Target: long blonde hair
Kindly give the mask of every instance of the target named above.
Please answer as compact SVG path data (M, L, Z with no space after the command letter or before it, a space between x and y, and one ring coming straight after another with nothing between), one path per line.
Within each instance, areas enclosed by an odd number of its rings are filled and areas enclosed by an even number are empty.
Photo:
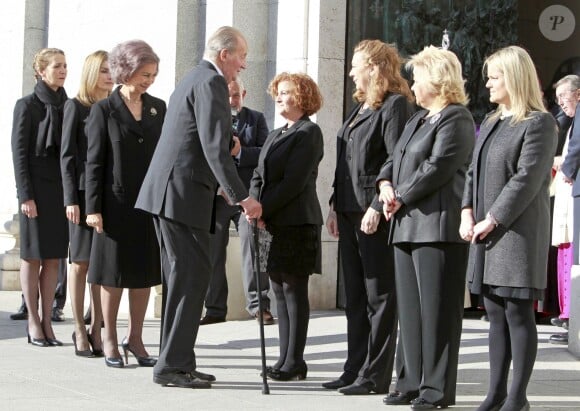
M497 51L488 57L484 62L483 69L485 76L489 66L493 65L503 74L505 86L510 99L512 118L511 122L515 124L528 118L528 113L534 111L547 112L543 102L540 83L535 66L528 52L518 46L508 46ZM499 104L497 110L492 114L491 118L499 117L505 109L505 104Z
M90 106L99 100L96 91L102 64L108 60L108 52L101 50L99 50L86 57L82 70L81 77L81 81L78 93L76 97L84 106Z

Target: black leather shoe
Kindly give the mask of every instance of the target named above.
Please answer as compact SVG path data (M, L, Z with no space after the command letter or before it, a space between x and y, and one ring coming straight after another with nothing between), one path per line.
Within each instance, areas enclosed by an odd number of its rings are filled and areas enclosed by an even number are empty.
M47 341L48 346L63 346L63 343L59 340L55 338L46 338L46 343Z
M125 357L125 363L129 364L128 363L128 352L132 353L137 360L139 366L146 367L154 367L157 362L157 358L152 357L148 356L138 356L135 352L130 346L126 336L122 341L121 345L123 349Z
M554 317L550 319L550 323L555 326L560 327L567 329L568 329L568 319L562 319L558 317Z
M191 370L191 375L203 381L213 382L216 381L216 377L215 376L211 374L207 374L196 370L192 371Z
M549 341L550 343L555 344L568 345L568 333L566 332L567 333L563 333L555 334L550 336Z
M419 397L417 398L411 402L411 409L423 410L432 409L443 408L447 408L447 405L442 404L438 403L432 403L424 399L424 398Z
M26 320L28 317L28 313L26 305L22 304L19 308L17 312L10 315L10 319L13 320Z
M407 405L411 403L419 395L417 391L410 392L406 393L396 391L391 393L390 393L385 397L383 399L383 403L386 405Z
M353 383L346 382L340 378L335 380L328 382L323 383L322 386L323 388L335 390L351 385Z
M65 321L65 317L63 312L61 308L55 307L52 310L51 320L54 322L63 322Z
M274 380L283 381L298 380L302 380L306 379L308 368L307 370L307 365L304 361L288 371L284 371L280 369L278 370L274 369L270 372L267 371L267 376Z
M226 321L225 317L220 317L208 315L206 315L201 319L199 324L202 325L207 325L211 324L222 323Z
M90 357L94 354L93 353L91 349L83 350L78 350L76 343L76 332L73 331L72 336L73 345L75 350L75 354L76 356L85 357Z
M40 347L48 347L49 345L46 339L44 338L34 338L29 335L31 334L27 334L28 342L29 344Z
M338 392L347 395L367 395L374 391L374 384L371 382L367 382L360 384L354 383L345 387L339 389Z
M172 386L186 388L211 388L211 383L207 381L202 380L196 377L190 373L182 372L174 372L172 373L168 373L156 375L155 374L153 378L154 382L163 386Z

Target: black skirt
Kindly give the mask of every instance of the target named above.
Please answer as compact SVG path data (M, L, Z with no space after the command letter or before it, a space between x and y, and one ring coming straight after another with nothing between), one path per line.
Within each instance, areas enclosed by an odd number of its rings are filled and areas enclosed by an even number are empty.
M20 258L25 259L31 259L35 260L66 258L69 240L66 215L64 205L62 184L60 180L46 178L39 176L32 175L31 178L38 215L36 218L28 218L19 210L20 236Z
M309 225L291 226L276 226L268 225L267 229L272 236L267 263L267 272L272 273L282 273L300 276L306 276L316 273L321 273L321 227L316 225Z
M69 235L70 239L69 252L69 262L84 262L89 261L92 240L93 232L93 228L88 226L86 223L85 190L78 192L80 215L80 220L79 224L75 224L69 221Z

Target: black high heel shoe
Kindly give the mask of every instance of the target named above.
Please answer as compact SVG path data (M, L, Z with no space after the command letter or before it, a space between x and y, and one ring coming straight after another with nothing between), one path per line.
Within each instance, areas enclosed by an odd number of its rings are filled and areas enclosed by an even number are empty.
M281 381L300 380L304 380L307 375L307 366L304 361L293 368L289 371L277 370L274 369L270 372L267 371L267 376L274 380Z
M125 337L122 342L121 345L124 351L126 364L128 364L128 353L130 351L137 360L139 365L145 367L153 367L157 363L157 359L149 356L147 357L141 357L136 354L130 346L127 340L127 337Z
M88 328L87 331L87 338L90 345L92 349L92 356L97 357L103 357L104 355L103 349L95 349L95 346L94 341L91 334L90 333Z
M48 347L49 345L46 339L44 338L32 338L28 332L27 334L27 339L29 344L40 347Z
M79 350L77 349L76 340L76 332L73 331L72 335L72 339L74 346L75 350L75 354L76 356L85 357L89 357L93 355L93 353L90 349L84 350Z
M123 360L122 357L105 357L105 362L108 367L117 368L123 368L124 366Z

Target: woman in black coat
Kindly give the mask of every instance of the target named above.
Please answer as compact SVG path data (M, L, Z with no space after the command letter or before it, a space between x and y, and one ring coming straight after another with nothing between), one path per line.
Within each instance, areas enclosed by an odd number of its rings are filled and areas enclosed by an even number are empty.
M411 117L394 149L393 154L382 169L377 181L387 218L393 220L390 241L394 246L395 278L400 331L397 352L397 375L396 390L383 399L387 405L410 404L413 409L431 409L455 404L458 360L461 333L468 245L459 235L461 199L465 177L475 139L475 128L472 116L465 106L468 100L465 94L460 61L452 52L430 46L411 58L408 67L412 68L414 81L412 88L418 104L425 109Z
M389 224L381 215L382 207L374 188L375 180L382 166L392 152L412 111L412 95L407 83L400 74L401 60L395 48L378 40L365 40L355 47L350 74L356 86L354 97L358 104L339 131L337 139L337 158L333 193L326 225L330 235L339 239L339 249L346 296L347 335L348 349L343 374L337 379L323 384L324 388L335 389L346 395L364 395L372 392L383 393L387 392L391 383L397 335L397 319L392 250L387 244Z
M64 51L53 48L41 49L36 55L33 65L37 81L33 93L18 100L15 106L11 141L18 200L20 205L20 251L21 263L20 276L24 299L28 310L28 342L37 346L48 346L63 345L55 337L51 323L51 313L57 281L59 259L66 258L68 246L68 234L64 208L59 156L61 141L63 107L67 98L63 85L67 75L67 67ZM40 316L38 303L39 291L42 304Z
M280 344L280 356L277 362L267 370L268 377L277 380L306 379L307 367L303 357L307 336L309 317L308 282L310 274L321 271L321 234L322 216L316 190L318 166L323 156L323 139L321 129L307 117L317 112L323 103L317 84L306 74L281 73L274 78L269 86L269 93L275 99L278 112L288 123L270 133L260 153L258 164L251 181L250 194L262 203L262 216L258 224L265 227L272 236L267 263L267 269L276 298Z
M141 366L154 366L156 359L149 357L142 341L142 329L151 287L161 283L159 250L152 219L150 215L133 207L160 135L166 108L165 102L146 93L157 75L159 59L148 44L139 40L123 42L116 46L109 55L109 64L113 78L120 86L107 98L96 103L92 106L85 130L88 138L86 177L86 202L87 224L95 229L93 239L88 273L89 283L101 285L101 300L105 324L103 342L106 366L119 368L125 366L117 347L116 321L123 288L129 288L129 316L128 333L122 343L126 361L128 351L134 354Z
M534 311L534 301L542 298L546 282L546 270L550 240L550 218L549 185L552 165L557 143L557 129L555 119L544 108L539 82L533 61L525 50L516 46L510 46L496 52L486 59L484 66L488 77L486 86L490 91L490 102L498 104L498 108L484 120L466 179L460 233L464 239L471 242L467 275L471 293L482 294L490 324L489 332L490 385L486 398L477 410L482 411L498 410L509 411L529 410L530 406L526 396L527 386L532 373L537 351L537 333ZM508 392L508 374L513 360L513 373L511 384Z
M69 255L70 264L69 277L70 298L75 328L72 336L76 356L102 356L101 329L102 313L100 301L100 286L94 284L90 287L91 303L91 326L89 330L85 330L83 317L85 288L93 231L85 222L85 173L87 150L87 137L85 133L85 122L89 114L90 108L94 103L107 97L110 93L114 84L110 75L107 52L101 50L91 54L86 58L81 75L81 83L77 96L67 101L64 108L63 131L61 153L61 167L66 215L69 221L69 234L70 238Z

